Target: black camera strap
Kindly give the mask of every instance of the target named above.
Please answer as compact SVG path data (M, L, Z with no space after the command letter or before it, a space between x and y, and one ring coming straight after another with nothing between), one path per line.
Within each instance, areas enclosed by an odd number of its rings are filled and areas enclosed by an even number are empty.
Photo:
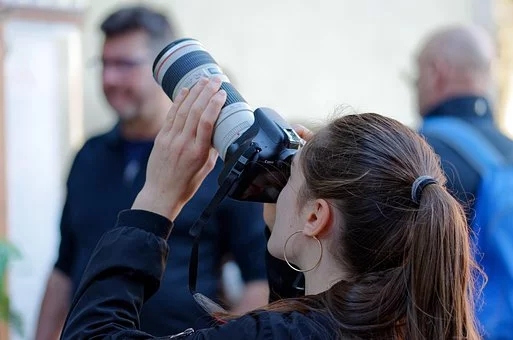
M232 168L216 192L214 196L200 216L189 230L189 234L194 237L189 266L189 290L198 304L209 314L226 312L226 310L206 296L196 291L198 272L199 250L199 243L203 229L212 215L223 200L228 194L241 175L245 166L254 156L259 151L253 147L249 147L238 159L236 163Z

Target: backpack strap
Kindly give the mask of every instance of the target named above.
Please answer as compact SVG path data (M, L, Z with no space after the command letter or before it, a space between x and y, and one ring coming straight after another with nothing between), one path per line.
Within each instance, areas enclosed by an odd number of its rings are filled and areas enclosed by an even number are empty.
M431 136L440 140L446 144L460 155L482 176L490 169L496 168L506 164L505 159L496 148L471 125L460 119L453 117L443 116L445 117L429 117L425 119L420 131L421 134L425 134L428 138Z

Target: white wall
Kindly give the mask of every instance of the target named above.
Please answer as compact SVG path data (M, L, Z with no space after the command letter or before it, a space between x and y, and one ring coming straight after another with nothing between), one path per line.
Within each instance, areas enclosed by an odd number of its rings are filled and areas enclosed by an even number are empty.
M414 50L419 40L427 31L441 24L479 20L484 15L475 15L472 7L479 3L479 13L483 13L483 1L471 0L357 0L286 0L237 1L161 0L143 2L156 5L170 12L184 35L198 39L203 42L217 60L226 67L236 80L239 90L252 106L269 106L292 120L320 121L339 104L348 104L359 110L374 111L389 115L411 125L416 123L411 89L401 76L401 72L411 70ZM106 107L99 86L99 70L90 70L86 76L85 128L87 133L97 132L111 122L113 117ZM97 28L105 14L120 3L135 3L130 1L92 0L84 37L86 59L100 54L101 36Z

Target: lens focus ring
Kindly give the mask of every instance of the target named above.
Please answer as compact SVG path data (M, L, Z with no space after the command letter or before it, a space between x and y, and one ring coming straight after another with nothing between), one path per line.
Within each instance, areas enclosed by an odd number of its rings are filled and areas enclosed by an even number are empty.
M221 86L221 89L225 90L227 94L227 98L224 105L223 104L223 108L233 103L242 102L246 102L244 98L241 95L235 88L231 83L223 82Z

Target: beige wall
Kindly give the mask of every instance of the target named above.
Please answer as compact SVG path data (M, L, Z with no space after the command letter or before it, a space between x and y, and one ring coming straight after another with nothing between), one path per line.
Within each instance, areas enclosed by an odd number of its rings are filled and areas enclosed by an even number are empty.
M143 2L159 5L172 13L182 33L200 40L235 79L238 88L252 106L271 106L292 121L320 122L340 104L350 104L358 110L372 110L395 117L410 125L416 124L411 89L401 77L401 72L410 70L414 50L419 38L432 28L445 23L477 21L489 26L489 0L273 0L247 1L223 0L156 0ZM18 159L10 162L9 174L10 192L9 222L10 238L22 247L24 260L13 268L11 281L13 304L24 316L27 338L33 335L39 305L47 275L54 260L58 241L58 222L62 205L62 195L68 167L63 165L62 154L71 159L70 144L78 145L74 138L58 142L53 136L66 126L55 107L68 106L46 93L58 85L49 82L38 95L48 99L42 103L37 100L27 102L11 94L6 97L18 98L22 102L10 110L10 136L14 138L29 131L36 146L26 147L15 139L7 143L8 151L14 156L23 154L24 159L37 159L36 167L29 167ZM113 116L106 105L100 88L99 69L87 67L85 71L84 129L86 137L105 129L112 123ZM85 24L82 49L85 62L99 55L102 41L98 26L105 15L115 7L129 1L91 0ZM65 63L54 61L50 42L47 49L42 41L44 54L33 60L37 68L46 67L42 80L52 80L51 75L66 67ZM45 215L25 213L27 204L48 210ZM10 49L24 57L22 45L12 45ZM32 31L46 31L38 28L26 33L26 39L39 39ZM37 115L39 120L29 119L21 121L19 110L26 116ZM24 112L26 104L38 113ZM80 85L80 77L69 77ZM24 128L26 121L30 122L30 131ZM11 34L19 40L19 30ZM46 105L43 110L32 103ZM30 150L36 157L26 155ZM10 57L19 61L14 53Z
M402 72L412 70L413 53L419 39L429 30L441 24L487 20L487 0L331 0L271 0L249 1L222 0L214 1L184 0L143 1L157 5L172 14L183 34L201 40L216 59L226 67L236 80L239 90L253 107L270 106L289 119L316 123L323 120L339 104L348 104L360 111L376 111L399 119L409 125L416 124L412 89L401 76ZM88 69L85 78L85 123L86 135L100 131L112 122L113 116L106 106L100 88L99 69ZM92 0L86 23L84 41L85 60L99 55L102 39L97 27L106 13L121 4L135 1Z

